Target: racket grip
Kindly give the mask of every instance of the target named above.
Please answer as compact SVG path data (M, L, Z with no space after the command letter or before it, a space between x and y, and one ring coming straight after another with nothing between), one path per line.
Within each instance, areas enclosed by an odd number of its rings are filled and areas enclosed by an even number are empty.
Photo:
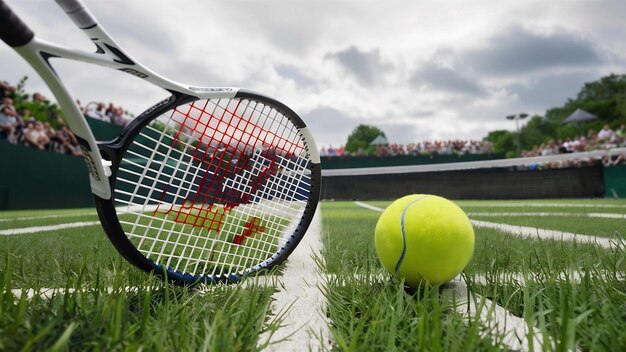
M2 1L0 1L0 38L7 44L12 47L19 47L29 43L34 38L34 34L22 20Z
M57 3L64 11L74 22L80 29L88 29L94 27L97 23L94 17L80 0L55 0Z

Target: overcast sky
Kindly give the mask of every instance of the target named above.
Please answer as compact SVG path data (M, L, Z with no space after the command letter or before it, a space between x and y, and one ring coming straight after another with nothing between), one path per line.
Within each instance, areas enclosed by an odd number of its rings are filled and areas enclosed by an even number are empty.
M98 20L130 55L155 71L175 80L201 86L237 86L256 90L281 100L299 113L311 128L319 146L344 144L347 136L359 123L380 127L392 142L404 143L436 139L480 139L493 129L514 129L514 124L504 116L523 112L540 115L574 97L583 84L611 73L626 73L626 1L535 0L505 1L361 1L323 0L229 1L84 0ZM74 95L84 101L111 101L137 114L167 95L161 90L123 73L84 64L64 63L57 67ZM91 42L71 24L53 0L5 0L41 38L92 51ZM0 48L0 78L15 84L22 75L29 75L27 90L51 95L34 73L14 52L5 46Z

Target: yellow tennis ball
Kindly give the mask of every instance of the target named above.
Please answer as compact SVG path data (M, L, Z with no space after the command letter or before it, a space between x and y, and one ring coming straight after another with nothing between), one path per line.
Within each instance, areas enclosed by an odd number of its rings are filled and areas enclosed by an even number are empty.
M375 231L375 245L377 253L384 267L396 277L405 279L406 284L415 288L424 280L432 284L441 284L449 281L458 275L468 264L473 254L474 248L474 232L471 224L465 212L452 202L444 198L432 195L419 194L406 196L395 201L385 209L378 221Z

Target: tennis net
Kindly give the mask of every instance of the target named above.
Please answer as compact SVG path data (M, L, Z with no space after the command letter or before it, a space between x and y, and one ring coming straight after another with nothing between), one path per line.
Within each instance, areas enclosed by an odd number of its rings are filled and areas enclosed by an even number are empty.
M454 199L517 199L583 197L600 197L605 195L605 169L611 167L626 167L622 164L616 166L612 165L626 157L626 148L615 149L534 157L436 164L384 167L323 170L322 198L327 199L346 200L393 199L410 193L422 193L435 194Z

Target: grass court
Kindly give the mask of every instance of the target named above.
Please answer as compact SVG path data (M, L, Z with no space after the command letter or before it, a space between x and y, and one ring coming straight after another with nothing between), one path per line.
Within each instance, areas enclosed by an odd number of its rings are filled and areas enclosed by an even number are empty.
M626 349L626 200L600 199L575 200L456 201L475 222L510 225L505 229L475 225L476 243L474 257L459 279L463 281L476 308L473 314L461 314L458 306L471 304L458 301L443 287L424 287L412 292L384 271L377 258L373 242L374 228L380 212L390 201L365 202L370 209L351 202L323 202L320 208L322 215L322 251L316 255L317 268L310 268L311 277L319 277L318 288L326 302L324 310L331 338L330 349L337 351L408 351L506 350L511 348L505 335L485 318L496 311L493 302L510 316L520 319L528 328L526 347L531 350L554 350L613 351ZM285 312L272 308L272 295L281 288L280 280L248 281L243 284L213 286L201 289L183 288L167 285L127 264L108 241L93 209L76 210L16 211L0 213L0 350L166 350L254 351L271 349L278 342L274 333L282 328ZM547 231L573 233L584 239L608 239L611 245L603 246L590 242L538 236ZM515 234L515 228L534 228L537 236ZM289 275L289 271L280 269L268 276Z

